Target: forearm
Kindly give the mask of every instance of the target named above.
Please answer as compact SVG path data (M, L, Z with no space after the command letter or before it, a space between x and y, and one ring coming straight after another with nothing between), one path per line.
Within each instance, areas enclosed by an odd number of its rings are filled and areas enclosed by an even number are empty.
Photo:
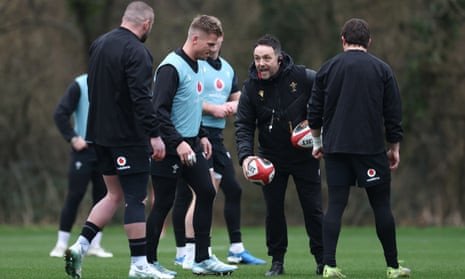
M311 129L312 136L315 137L320 137L321 133L321 129Z
M203 102L202 105L202 110L203 114L213 115L215 114L215 110L217 105L205 102Z

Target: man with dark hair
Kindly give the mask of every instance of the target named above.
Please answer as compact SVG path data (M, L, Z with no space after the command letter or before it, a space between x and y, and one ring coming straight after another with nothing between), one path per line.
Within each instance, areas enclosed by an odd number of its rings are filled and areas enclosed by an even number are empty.
M147 222L147 241L148 259L162 274L175 274L160 265L157 259L157 248L164 221L173 204L178 179L184 179L195 193L196 199L193 221L193 225L195 233L195 262L192 267L192 272L196 274L216 274L220 275L232 273L237 267L223 263L213 256L209 256L210 237L213 203L216 193L209 174L207 160L211 156L212 148L205 132L200 128L202 113L202 104L201 95L204 89L203 73L199 68L198 59L206 59L217 43L218 38L223 35L221 23L215 16L201 15L194 18L188 30L188 35L183 47L168 54L158 67L155 77L153 104L161 123L162 135L167 144L167 155L164 160L152 163L152 182L155 200Z
M97 233L109 222L124 198L125 203L124 226L129 244L131 259L129 278L156 278L155 269L147 263L146 250L145 199L150 167L150 153L149 142L152 149L151 157L155 160L162 160L165 155L165 146L159 134L158 123L151 101L152 69L152 55L143 43L150 32L154 21L154 10L144 2L136 1L130 3L125 10L120 27L113 30L97 38L90 47L88 78L89 99L90 103L86 139L95 147L99 168L102 172L107 189L107 195L93 207L77 241L65 252L66 272L73 278L81 278L81 265L90 243Z
M278 39L269 35L265 35L258 40L254 47L253 54L254 63L250 67L248 80L244 83L237 111L235 124L236 128L236 140L239 160L245 174L249 160L254 158L254 132L258 128L258 155L267 159L275 165L275 175L271 183L262 187L266 205L266 242L268 249L268 253L272 258L272 266L265 276L276 276L284 273L284 257L288 247L287 229L284 206L285 197L289 176L293 177L303 212L306 230L309 240L310 252L314 256L317 266L317 275L322 273L322 204L319 162L313 158L308 150L298 149L293 146L290 141L292 129L306 119L306 104L311 92L315 72L302 65L295 65L291 57L281 50L281 45Z
M341 219L348 200L351 185L357 185L365 189L374 213L377 234L384 251L388 278L410 277L410 270L398 264L397 253L395 223L390 204L391 180L390 171L397 169L400 161L399 149L403 134L401 123L401 99L396 79L390 67L384 62L366 51L371 41L368 25L364 20L355 18L347 21L342 28L341 36L343 51L325 63L317 73L315 83L308 107L308 119L313 135L313 156L318 159L324 155L328 187L328 208L324 218L323 229L324 257L324 278L334 277L341 278L345 277L336 265L336 249L341 227ZM388 152L385 151L385 139L388 144ZM323 128L323 143L320 133Z

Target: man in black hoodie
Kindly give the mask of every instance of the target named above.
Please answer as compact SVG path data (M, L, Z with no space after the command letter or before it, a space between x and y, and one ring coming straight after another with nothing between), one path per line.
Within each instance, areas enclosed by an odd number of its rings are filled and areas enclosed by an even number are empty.
M272 256L272 266L265 276L277 276L284 272L283 263L288 244L286 220L284 210L284 202L289 176L293 177L303 212L307 234L310 239L310 252L314 255L317 266L317 274L322 274L322 206L319 162L312 157L310 151L293 147L290 140L293 127L306 118L306 104L312 88L315 72L301 65L295 65L291 57L281 50L281 46L278 39L267 34L259 39L255 45L253 54L254 62L249 69L249 78L244 83L237 111L235 124L236 128L236 139L239 161L244 170L254 155L254 132L258 128L258 155L271 161L275 167L275 176L272 182L262 188L267 210L266 219L266 242L268 249L268 255Z

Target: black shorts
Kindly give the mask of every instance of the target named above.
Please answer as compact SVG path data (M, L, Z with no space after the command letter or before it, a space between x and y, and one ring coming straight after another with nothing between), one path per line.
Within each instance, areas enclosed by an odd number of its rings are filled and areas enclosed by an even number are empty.
M164 177L174 178L178 177L181 172L181 169L183 166L180 159L178 155L167 154L163 160L159 161L152 160L151 163L151 175L159 176Z
M219 180L223 176L225 172L231 169L232 165L231 155L224 145L223 129L203 126L203 127L208 133L208 138L212 146L212 154L211 158L207 161L209 169L214 171L215 175Z
M328 186L342 186L351 185L355 186L357 182L358 187L368 187L381 184L390 183L391 175L388 159L386 153L384 153L370 155L348 154L325 154L324 159Z
M150 153L147 146L136 146L114 147L109 147L97 145L94 145L98 160L98 167L103 175L124 175L145 172L149 172L150 168Z
M171 154L166 155L163 160L159 161L152 160L151 163L151 172L150 170L152 176L157 176L171 178L178 178L182 176L184 171L191 169L197 168L201 160L203 166L206 167L208 163L204 156L202 152L198 152L194 154L196 154L197 162L194 167L189 167L182 164L179 156Z
M215 173L219 174L220 176L224 175L225 170L228 170L230 164L231 166L232 164L231 156L230 154L227 150L222 142L212 142L212 155L208 162L209 169L213 169Z
M72 174L91 174L94 170L98 170L96 153L92 145L89 145L88 148L78 151L72 149L70 155L71 161L70 159L69 172Z

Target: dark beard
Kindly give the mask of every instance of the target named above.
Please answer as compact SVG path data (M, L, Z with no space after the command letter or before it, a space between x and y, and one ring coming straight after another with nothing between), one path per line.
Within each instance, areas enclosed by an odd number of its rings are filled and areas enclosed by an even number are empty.
M148 33L144 33L141 37L140 40L142 43L146 43L144 42L146 41L148 37Z

